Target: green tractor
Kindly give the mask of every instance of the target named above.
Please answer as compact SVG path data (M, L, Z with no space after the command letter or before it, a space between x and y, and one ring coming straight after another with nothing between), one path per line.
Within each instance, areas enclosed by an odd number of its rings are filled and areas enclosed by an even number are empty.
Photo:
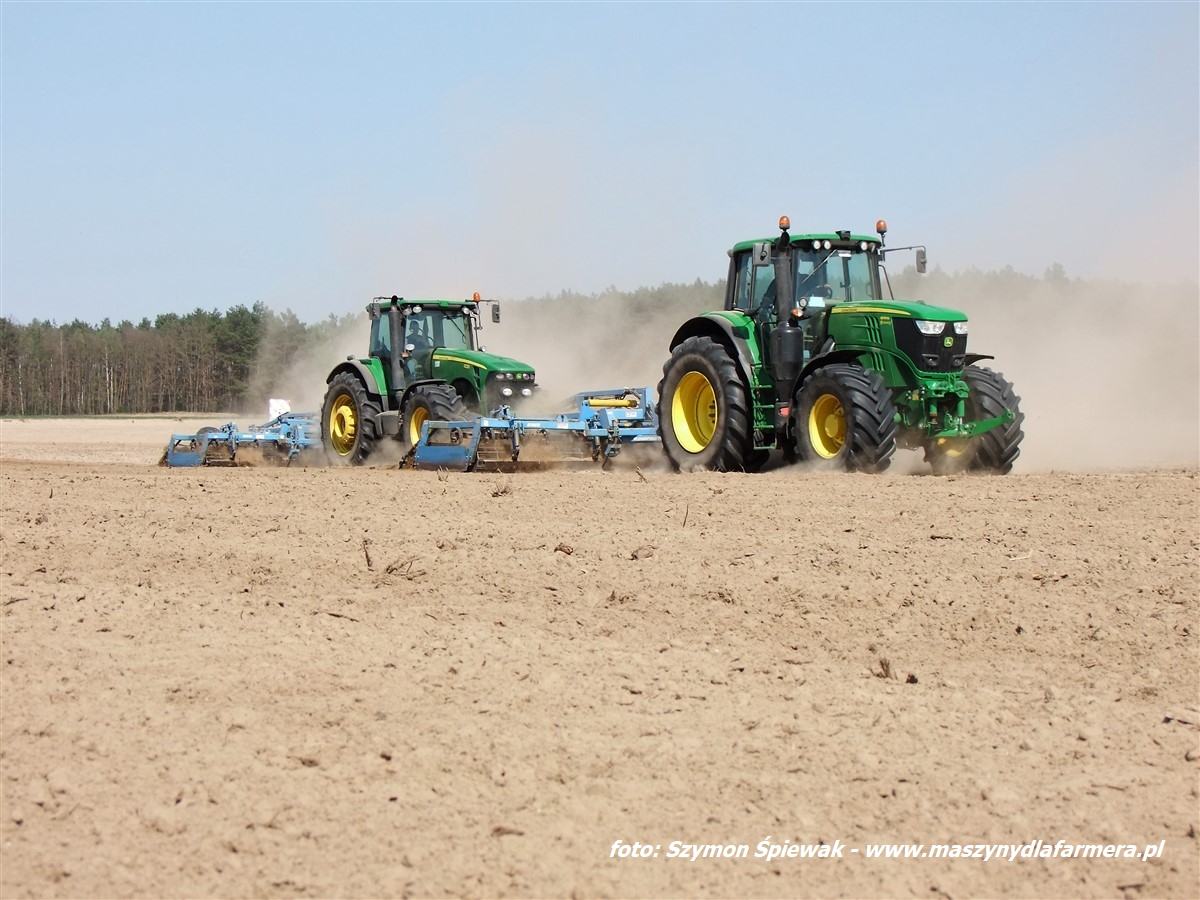
M844 232L790 236L788 217L782 217L778 238L738 243L731 250L725 308L691 319L677 330L658 390L659 433L666 453L675 469L758 470L777 448L789 462L799 460L829 469L876 472L886 470L897 447L922 450L936 475L972 470L1008 473L1019 454L1023 419L1013 387L1001 374L976 364L994 357L966 352L967 316L953 309L883 298L892 293L884 265L885 253L914 249L918 272L926 271L925 247L884 248L886 222L876 222L877 237Z
M479 342L481 301L476 293L471 301L430 300L412 301L397 296L376 298L366 307L371 323L369 351L366 358L349 357L330 371L321 416L322 443L331 462L338 465L362 465L382 436L398 440L405 452L418 442L424 422L431 420L462 420L506 406L517 406L532 397L536 388L534 369L522 362L486 352ZM499 322L499 305L492 303L492 321Z

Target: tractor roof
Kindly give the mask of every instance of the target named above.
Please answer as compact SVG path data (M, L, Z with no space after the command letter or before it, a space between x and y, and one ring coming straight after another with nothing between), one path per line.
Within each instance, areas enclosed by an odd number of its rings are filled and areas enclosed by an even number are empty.
M817 240L823 241L828 240L836 244L843 240L837 233L805 233L803 234L791 234L790 238L793 245L800 244ZM740 252L751 249L757 244L766 243L776 245L779 239L779 235L776 236L749 240L736 243L730 253ZM880 243L879 235L868 235L850 234L850 242L856 243L864 241L876 244Z
M457 310L464 308L477 308L478 304L475 300L418 299L417 299L394 296L392 298L376 300L380 309L384 310L395 307L408 306L436 307L436 308Z

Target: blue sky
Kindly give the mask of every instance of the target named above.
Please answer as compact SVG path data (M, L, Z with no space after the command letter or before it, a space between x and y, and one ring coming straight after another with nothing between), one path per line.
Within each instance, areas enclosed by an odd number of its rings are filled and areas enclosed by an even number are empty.
M1197 278L1200 235L1200 7L1199 3L743 3L3 3L0 7L0 306L9 319L99 322L262 302L310 321L359 310L372 295L524 297L567 289L585 292L723 277L730 244L770 233L782 213L800 230L871 230L877 217L889 219L891 244L926 243L931 264L950 271L1012 267L1037 275L1058 261L1070 276L1169 281Z

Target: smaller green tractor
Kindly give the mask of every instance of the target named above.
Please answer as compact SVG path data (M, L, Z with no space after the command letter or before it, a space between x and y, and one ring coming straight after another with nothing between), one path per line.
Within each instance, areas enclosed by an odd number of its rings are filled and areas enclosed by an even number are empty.
M502 406L516 407L533 396L537 388L534 369L523 362L486 352L479 341L481 303L492 303L492 321L499 322L499 305L475 295L471 301L433 300L406 300L398 296L374 298L367 308L371 323L368 356L363 358L348 357L330 371L321 416L322 442L329 460L335 465L358 465L364 462L382 437L398 440L404 453L418 442L424 422L432 420L456 421L487 413Z
M849 231L791 236L787 217L782 217L779 237L738 243L731 250L725 308L687 320L676 332L658 389L659 434L666 454L676 469L758 470L778 448L788 461L802 461L824 468L878 473L887 468L897 447L922 450L936 475L972 470L1009 473L1021 449L1023 415L1012 386L1000 373L976 364L994 357L967 352L968 316L954 309L893 299L883 260L888 252L915 250L917 271L926 271L925 247L884 248L886 221L876 222L877 236L856 235Z

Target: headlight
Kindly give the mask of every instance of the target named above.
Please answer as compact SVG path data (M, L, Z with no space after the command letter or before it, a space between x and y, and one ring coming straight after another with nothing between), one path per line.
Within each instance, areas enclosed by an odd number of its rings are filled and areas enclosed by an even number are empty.
M521 389L521 395L525 397L530 397L532 394L532 389L527 387Z
M959 335L966 335L968 332L968 323L964 321L953 323L955 333Z
M927 335L937 335L942 333L945 327L946 322L923 320L915 320L915 323L921 333Z
M505 387L501 389L501 395L505 397L511 397L513 394L513 389L509 387Z

